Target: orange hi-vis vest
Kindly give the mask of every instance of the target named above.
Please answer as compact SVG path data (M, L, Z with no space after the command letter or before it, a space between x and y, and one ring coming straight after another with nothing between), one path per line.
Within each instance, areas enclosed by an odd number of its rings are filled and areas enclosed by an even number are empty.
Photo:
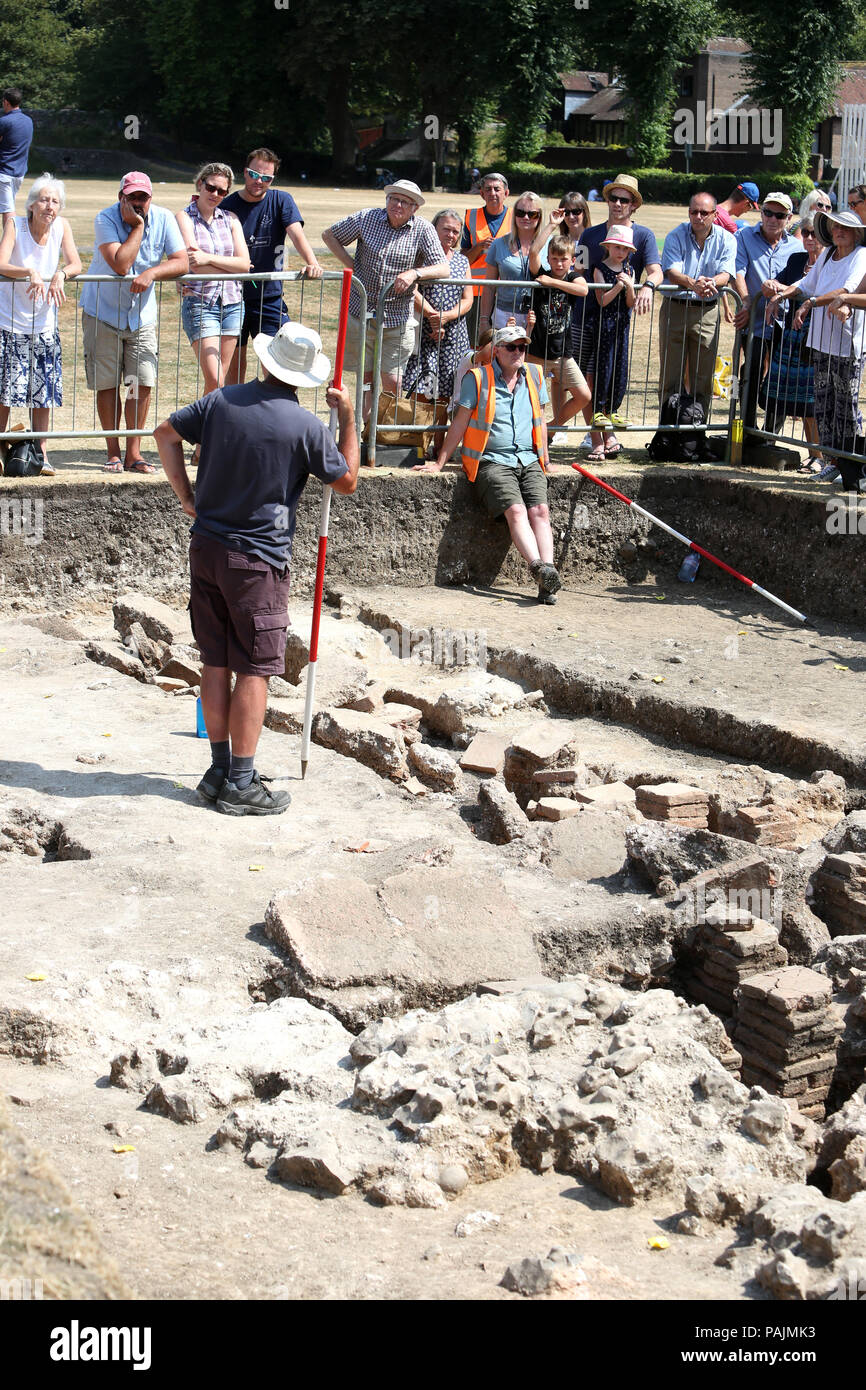
M485 207L478 209L470 209L465 212L464 224L468 231L473 246L480 240L492 236L494 240L504 236L510 236L512 228L512 209L508 207L497 231L493 234L487 221ZM491 269L483 258L479 263L474 265L470 263L471 276L476 279L493 277ZM483 291L477 286L473 291L473 297L480 295Z
M476 406L470 417L463 439L461 459L463 468L470 482L475 482L482 456L486 448L495 414L496 398L495 381L493 367L489 365L470 369L470 374L475 378L478 395ZM532 410L532 444L542 470L545 471L542 428L543 416L535 373L541 370L533 364L527 364L525 378Z

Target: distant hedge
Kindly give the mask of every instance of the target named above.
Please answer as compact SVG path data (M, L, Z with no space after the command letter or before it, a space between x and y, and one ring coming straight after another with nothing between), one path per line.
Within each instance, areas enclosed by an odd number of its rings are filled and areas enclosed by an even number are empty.
M498 166L508 180L511 192L516 195L525 190L532 190L544 196L558 198L567 191L573 190L585 193L592 187L601 188L604 180L626 172L637 179L642 196L647 201L686 205L694 191L705 190L720 200L727 197L737 182L751 180L764 190L788 193L795 205L813 186L812 180L805 176L782 174L765 170L752 174L742 174L739 179L730 174L677 173L660 169L623 168L613 163L609 169L581 168L554 170L532 162Z

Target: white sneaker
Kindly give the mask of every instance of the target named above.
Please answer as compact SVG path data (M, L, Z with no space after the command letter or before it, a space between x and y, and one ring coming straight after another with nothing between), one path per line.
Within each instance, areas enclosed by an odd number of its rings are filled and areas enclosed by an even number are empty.
M593 445L592 436L590 431L587 431L583 440L581 441L580 448L592 449Z
M549 442L552 447L557 447L566 446L569 442L569 434L565 431L557 431Z

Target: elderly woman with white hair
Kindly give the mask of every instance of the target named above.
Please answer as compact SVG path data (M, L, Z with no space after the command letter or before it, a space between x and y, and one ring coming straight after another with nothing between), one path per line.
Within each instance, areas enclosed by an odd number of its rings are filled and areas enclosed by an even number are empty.
M61 347L58 326L58 307L65 302L64 281L81 273L81 263L68 220L60 215L65 203L65 184L45 173L33 183L27 198L25 215L8 219L0 243L0 338L0 434L7 431L11 407L30 407L31 428L36 432L47 431L51 407L62 405ZM53 474L44 439L40 441L43 457L42 474Z

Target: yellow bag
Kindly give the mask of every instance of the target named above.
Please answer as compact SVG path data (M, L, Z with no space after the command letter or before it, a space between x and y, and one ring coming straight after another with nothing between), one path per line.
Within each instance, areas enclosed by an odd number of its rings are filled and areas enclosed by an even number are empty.
M731 395L732 361L729 357L716 356L713 378L713 396L728 400Z

